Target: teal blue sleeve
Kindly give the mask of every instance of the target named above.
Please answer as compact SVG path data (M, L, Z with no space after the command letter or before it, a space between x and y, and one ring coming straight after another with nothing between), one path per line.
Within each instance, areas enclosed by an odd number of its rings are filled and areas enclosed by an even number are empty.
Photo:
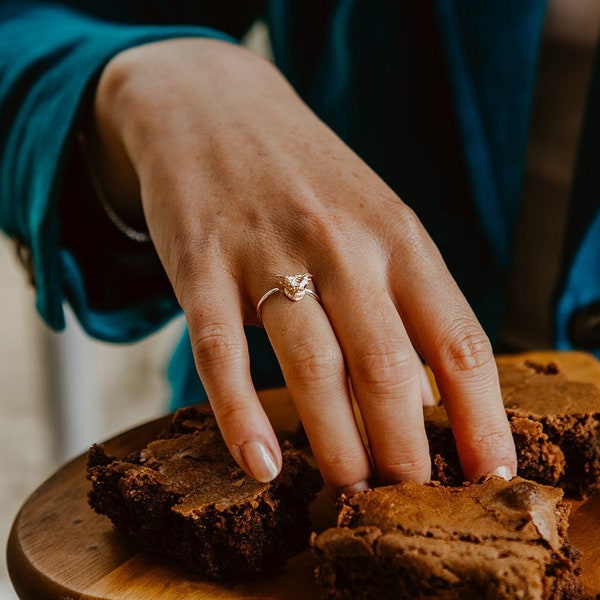
M56 330L64 327L63 306L66 298L71 303L85 330L93 336L107 341L127 342L150 334L178 312L178 306L171 294L156 295L134 304L125 302L108 310L96 309L90 301L78 264L69 248L64 247L58 210L65 171L73 151L75 134L79 128L86 102L103 67L115 54L130 47L168 38L190 36L217 38L235 43L236 39L218 30L198 25L159 24L158 6L194 6L194 3L143 2L79 2L72 5L98 8L95 12L82 12L64 2L32 2L25 0L0 1L0 226L5 233L26 248L31 258L36 290L36 306L43 319ZM142 21L143 8L150 17Z

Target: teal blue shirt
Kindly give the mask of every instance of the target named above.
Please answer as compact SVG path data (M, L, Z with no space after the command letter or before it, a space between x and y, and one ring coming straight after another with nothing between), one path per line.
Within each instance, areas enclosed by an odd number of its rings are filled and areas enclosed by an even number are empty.
M65 199L90 195L89 184L79 174L75 136L82 123L96 79L108 60L123 49L152 41L181 36L213 37L236 43L255 19L264 18L269 25L275 62L309 105L415 210L442 251L449 268L494 342L500 318L519 202L545 3L540 0L437 0L433 3L363 0L180 1L115 2L111 0L47 2L20 0L0 0L0 226L29 250L36 284L38 311L52 328L64 328L63 302L71 303L84 329L94 337L113 342L130 342L152 333L180 312L155 257L101 232L96 241L104 250L90 253L84 215L61 219L61 206ZM556 348L584 348L600 354L600 305L600 69L595 67L574 181L566 245L554 309L554 340ZM186 336L172 359L170 371L176 404L198 401L203 393L196 376ZM256 387L282 384L281 375L262 330L248 329Z

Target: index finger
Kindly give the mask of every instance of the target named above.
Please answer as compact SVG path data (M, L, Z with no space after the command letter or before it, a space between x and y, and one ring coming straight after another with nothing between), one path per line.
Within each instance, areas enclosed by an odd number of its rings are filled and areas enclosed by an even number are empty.
M200 283L196 285L197 291L186 293L182 302L188 323L191 343L198 372L206 389L210 403L225 442L233 457L248 474L259 481L270 481L277 476L281 469L282 461L281 449L271 425L259 401L251 379L248 352L237 292L235 284L224 277L198 278L200 282L213 282L209 285ZM186 289L190 290L195 287L191 285Z

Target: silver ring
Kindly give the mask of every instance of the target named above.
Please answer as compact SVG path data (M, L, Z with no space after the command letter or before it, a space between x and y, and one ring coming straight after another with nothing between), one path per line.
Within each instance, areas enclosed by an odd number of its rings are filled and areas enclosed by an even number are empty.
M317 293L308 287L313 278L312 274L304 273L305 274L280 276L278 278L278 286L268 290L259 300L256 306L256 313L259 323L262 323L261 310L262 306L268 297L276 293L281 292L290 300L296 302L300 301L307 295L311 296L320 303L320 299Z

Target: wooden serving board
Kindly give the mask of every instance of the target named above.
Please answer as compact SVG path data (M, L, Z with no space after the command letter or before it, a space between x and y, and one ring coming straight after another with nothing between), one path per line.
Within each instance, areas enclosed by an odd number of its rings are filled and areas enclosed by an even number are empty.
M280 574L237 585L219 585L197 579L180 569L176 564L139 553L128 541L114 532L108 519L95 514L86 503L90 484L85 478L86 456L82 455L67 464L39 487L25 503L14 522L8 542L7 561L12 582L20 598L28 600L216 600L310 600L319 598L319 591L313 577L313 558L308 550L292 559ZM584 503L574 503L570 529L570 539L584 553L582 580L588 594L594 595L600 592L600 498L595 496ZM170 417L164 417L121 434L105 444L109 454L124 455L142 447L164 429ZM282 437L295 430L298 421L289 397L283 389L260 394L261 399L277 431ZM335 523L334 502L323 492L314 503L315 528L319 530Z

